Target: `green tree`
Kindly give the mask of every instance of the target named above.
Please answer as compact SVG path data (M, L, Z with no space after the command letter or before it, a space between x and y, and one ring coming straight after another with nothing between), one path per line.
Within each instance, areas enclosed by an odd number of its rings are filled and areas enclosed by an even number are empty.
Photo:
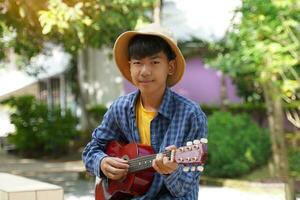
M118 34L127 29L134 28L139 21L150 20L146 15L148 10L152 7L154 1L136 0L124 1L126 0L114 0L110 1L106 0L48 0L44 1L34 0L21 0L17 1L3 0L0 4L2 11L0 15L0 21L16 33L14 40L11 42L11 46L15 48L16 53L30 57L40 52L43 47L43 43L49 41L63 44L66 50L75 55L79 49L89 46L90 47L100 48L104 45L111 45Z
M300 25L300 2L296 0L268 0L264 1L258 0L243 0L242 5L236 12L233 21L233 26L228 31L224 39L219 43L211 46L212 48L219 52L215 63L213 64L232 76L242 78L246 77L261 89L267 109L269 127L271 134L273 157L275 172L284 182L288 183L288 199L295 199L293 182L288 175L287 156L283 126L283 120L284 112L282 108L283 99L289 103L300 99L300 81L299 77L300 67L300 33L299 29ZM295 115L293 119L298 119Z
M74 82L79 103L82 111L82 115L81 119L85 120L82 128L86 130L91 128L88 115L85 108L88 104L87 94L83 87L85 77L84 73L85 69L77 65L77 58L79 53L84 53L88 47L99 48L106 46L110 47L118 35L125 30L132 29L138 24L151 19L148 16L152 9L155 0L57 0L47 0L43 1L37 0L20 0L16 1L6 0L0 0L0 6L1 10L0 15L0 34L1 38L9 32L11 36L9 40L0 39L0 49L13 48L16 53L23 56L24 60L28 62L30 58L42 51L45 43L50 42L63 45L64 49L72 55L72 64L75 70ZM5 52L0 57L5 57Z

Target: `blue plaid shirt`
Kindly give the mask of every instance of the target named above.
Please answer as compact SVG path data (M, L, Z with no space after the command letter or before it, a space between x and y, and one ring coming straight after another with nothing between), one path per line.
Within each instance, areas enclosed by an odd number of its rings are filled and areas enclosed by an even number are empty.
M167 88L165 91L163 99L157 115L152 121L150 129L151 135L151 145L156 153L164 151L167 146L174 145L177 147L185 146L187 141L192 141L207 136L207 122L206 117L197 104L174 92ZM136 101L140 91L137 91L124 96L119 97L111 106L106 113L102 122L94 131L92 135L92 139L87 145L83 152L83 160L88 171L93 174L99 177L104 176L100 169L100 162L107 155L104 151L107 143L112 140L119 140L127 142L134 142L139 143L140 141L138 130L136 125L135 106ZM148 191L145 195L134 198L139 200L146 199L165 200L169 199L194 200L198 199L198 193L200 172L183 172L183 166L179 165L178 169L170 175L161 175L155 172L152 184ZM166 188L165 192L159 193L162 188Z

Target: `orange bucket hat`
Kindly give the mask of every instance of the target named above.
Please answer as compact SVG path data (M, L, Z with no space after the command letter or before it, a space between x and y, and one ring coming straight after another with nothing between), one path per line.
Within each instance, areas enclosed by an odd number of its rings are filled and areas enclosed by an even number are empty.
M115 62L123 76L130 82L132 83L132 79L131 79L129 59L128 52L128 45L130 41L134 36L139 35L154 35L160 37L166 41L170 46L176 56L175 61L175 70L173 74L168 76L167 81L167 85L171 87L180 81L184 73L186 64L183 56L180 50L177 45L177 43L171 36L171 32L157 24L153 23L148 25L141 29L136 31L128 31L121 34L116 40L113 50Z

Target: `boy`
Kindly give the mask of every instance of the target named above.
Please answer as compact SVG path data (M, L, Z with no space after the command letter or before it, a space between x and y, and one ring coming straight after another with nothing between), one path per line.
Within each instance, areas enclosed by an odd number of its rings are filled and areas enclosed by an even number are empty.
M87 170L99 177L106 177L112 180L120 180L126 176L129 167L128 162L120 158L108 156L105 152L106 145L109 141L118 140L128 143L133 142L151 145L156 153L162 152L166 150L171 150L177 147L185 146L187 141L191 141L202 138L207 136L207 130L206 117L197 104L168 89L177 83L181 79L185 69L185 61L176 43L165 29L156 24L151 24L139 31L128 31L120 35L116 41L114 47L114 58L119 69L123 76L135 86L138 90L127 95L119 97L111 106L106 113L102 122L99 126L93 133L92 140L85 148L83 154L83 160L86 166ZM151 163L156 172L151 186L145 195L136 197L133 199L177 199L194 200L198 199L198 193L200 172L183 172L183 167L163 156L159 156Z

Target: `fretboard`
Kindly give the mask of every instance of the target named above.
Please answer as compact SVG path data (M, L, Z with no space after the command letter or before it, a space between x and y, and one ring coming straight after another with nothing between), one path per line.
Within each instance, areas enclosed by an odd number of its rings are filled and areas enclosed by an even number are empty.
M153 154L151 155L143 156L130 160L129 161L129 173L137 172L143 170L147 169L152 167L152 160L156 158L157 154ZM171 155L171 151L166 151L168 152L164 152L164 155L168 157L170 160Z

